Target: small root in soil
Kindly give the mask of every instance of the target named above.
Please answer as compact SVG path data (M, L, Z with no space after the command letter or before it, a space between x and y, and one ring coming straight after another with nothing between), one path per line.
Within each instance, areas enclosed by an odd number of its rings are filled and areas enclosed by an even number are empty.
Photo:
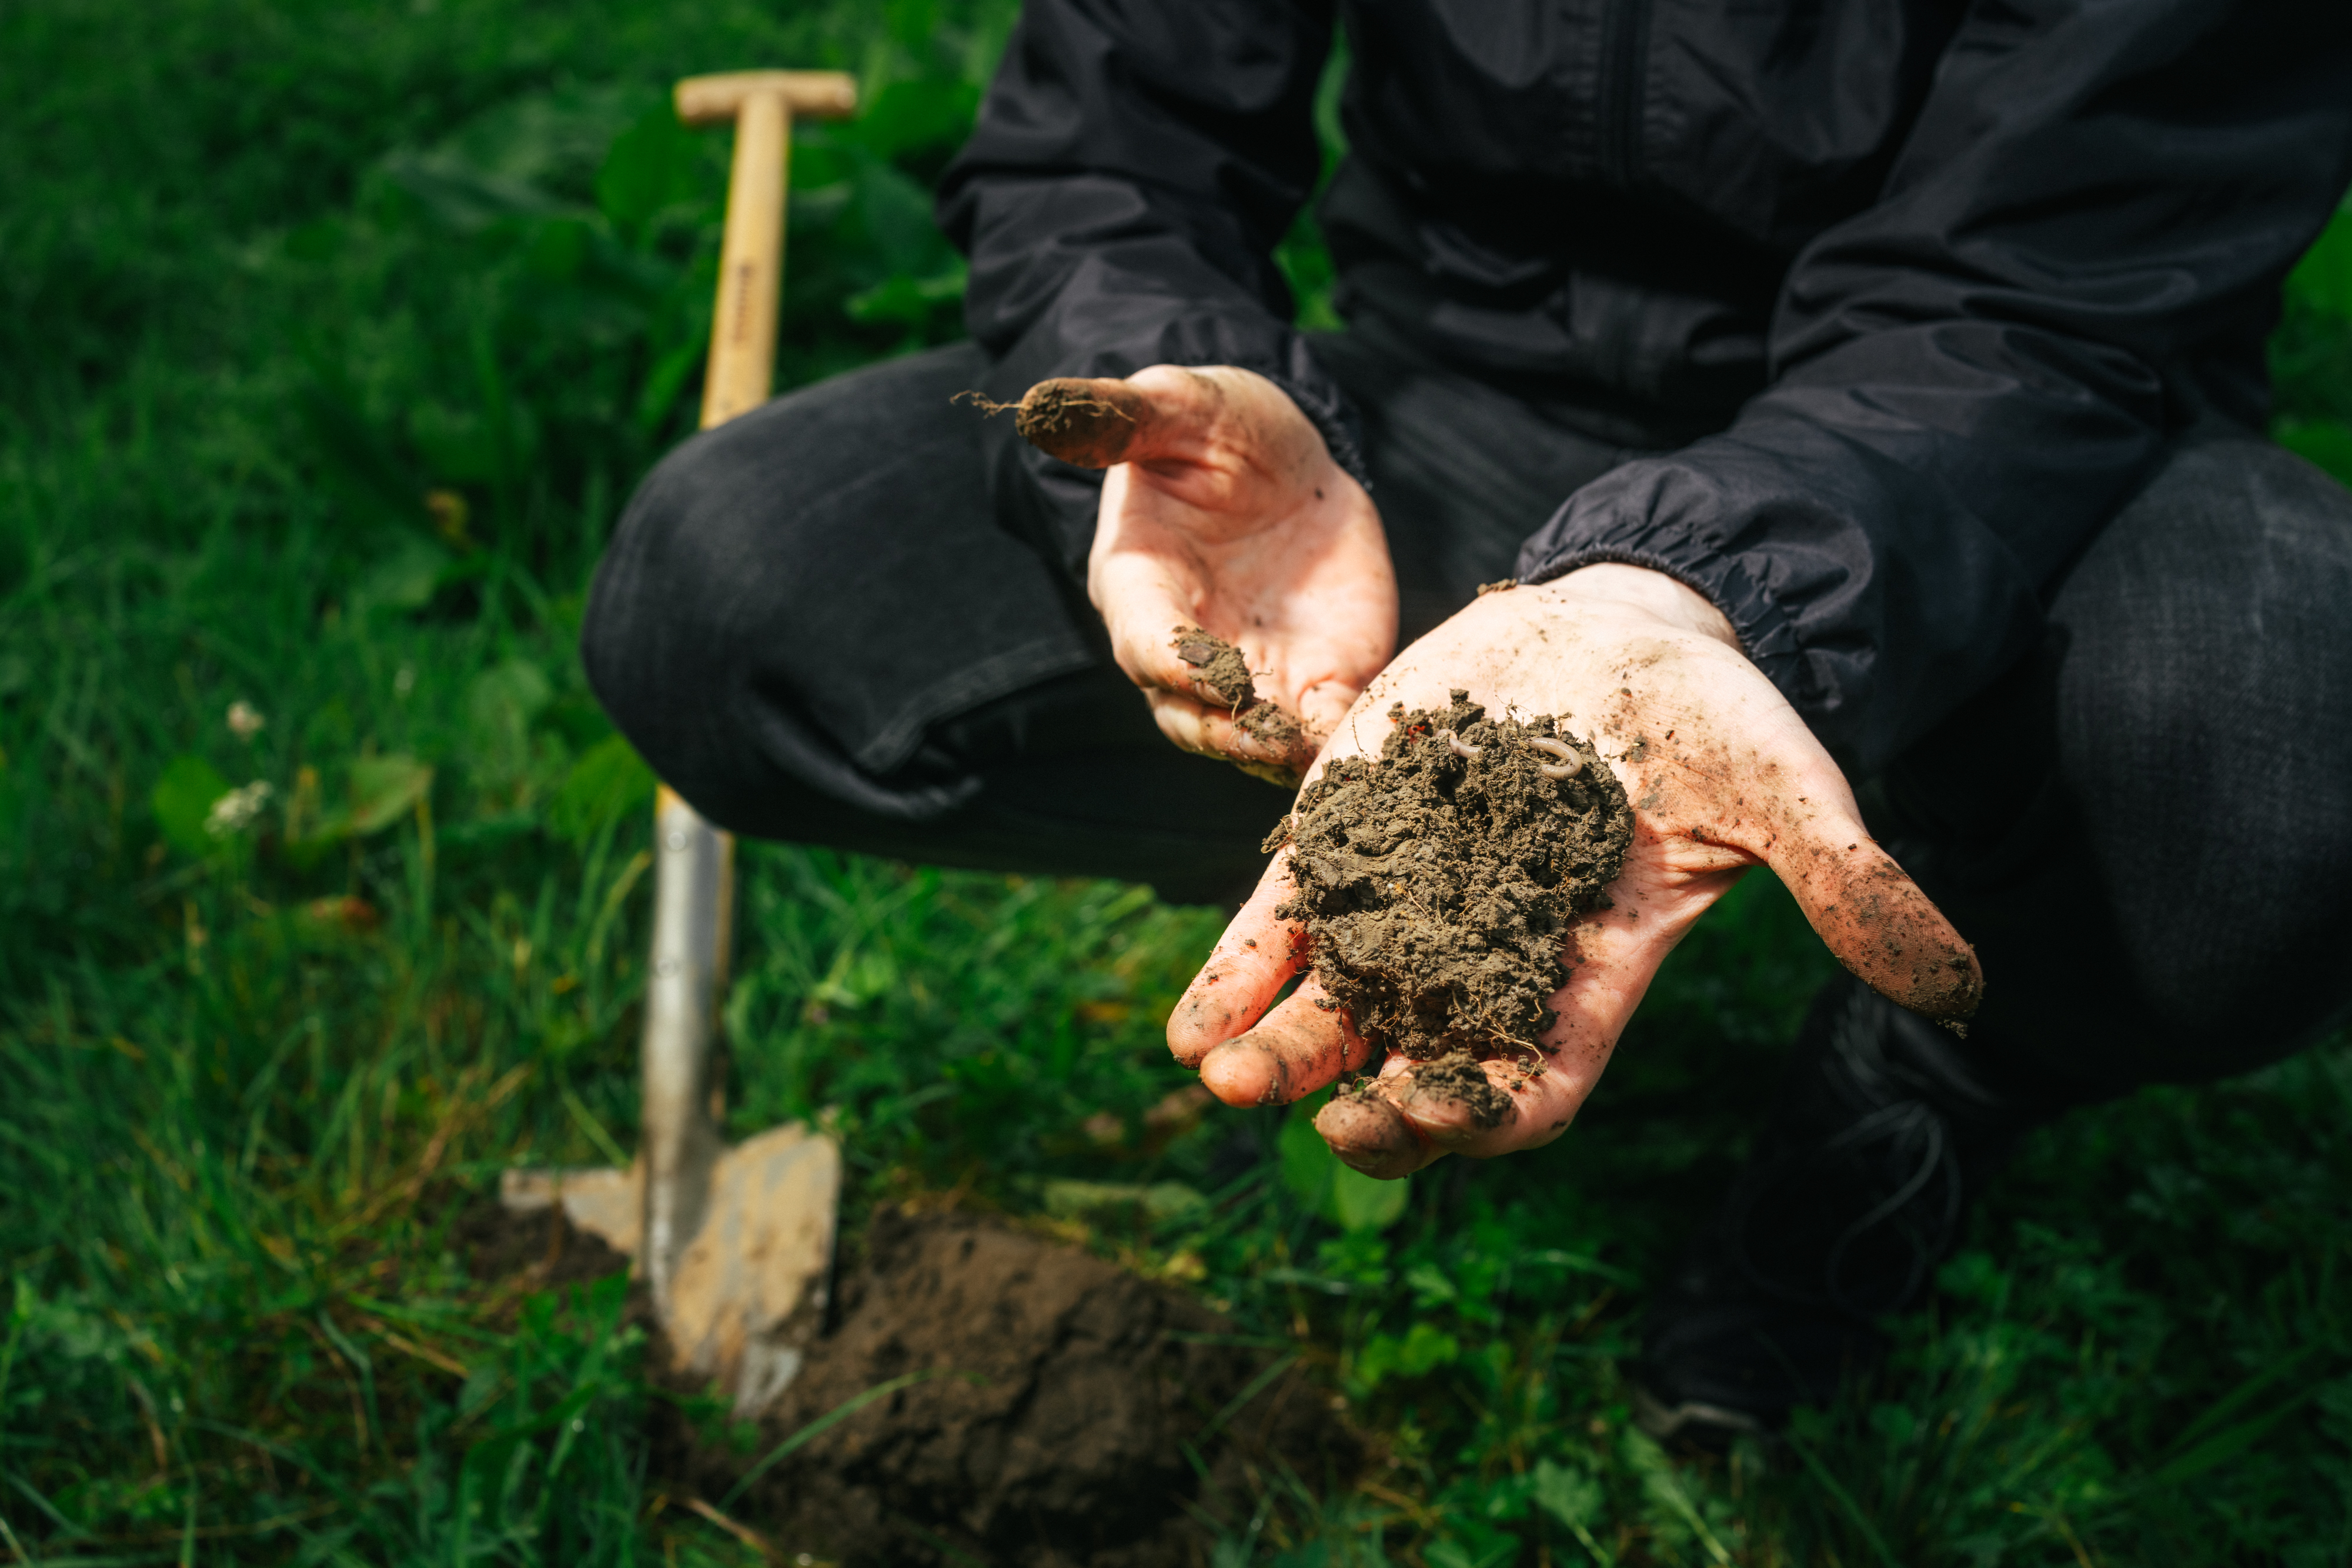
M1149 404L1143 397L1117 379L1057 378L1035 383L1015 405L999 402L976 391L961 392L951 401L970 403L987 415L1013 412L1016 429L1024 440L1050 455L1081 467L1106 468L1120 462L1149 415Z
M1229 707L1236 709L1256 703L1251 670L1238 648L1203 629L1179 627L1172 645L1181 660L1193 669L1193 679L1215 692Z

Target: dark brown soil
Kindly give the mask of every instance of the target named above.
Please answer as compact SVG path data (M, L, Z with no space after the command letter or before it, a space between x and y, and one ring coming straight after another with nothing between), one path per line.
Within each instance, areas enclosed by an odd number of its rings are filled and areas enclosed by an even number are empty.
M1244 657L1236 646L1202 629L1178 627L1173 645L1181 660L1193 669L1193 679L1213 691L1229 707L1237 709L1256 702L1252 675Z
M860 1261L841 1281L839 1317L747 1453L672 1431L664 1465L706 1500L723 1497L750 1465L778 1443L869 1389L909 1374L931 1375L843 1418L759 1479L730 1511L792 1559L802 1552L852 1566L977 1563L1123 1568L1186 1564L1205 1558L1203 1537L1184 1509L1203 1490L1183 1450L1189 1442L1201 1451L1230 1500L1250 1498L1243 1463L1277 1458L1312 1483L1344 1482L1362 1462L1361 1446L1330 1408L1327 1393L1290 1369L1227 1413L1274 1357L1230 1344L1234 1325L1181 1291L1153 1284L1080 1249L970 1214L915 1215L887 1207L870 1221Z
M629 1260L599 1239L570 1225L558 1207L526 1214L510 1213L491 1197L470 1203L457 1218L452 1236L463 1250L468 1275L478 1281L509 1281L533 1292L596 1280L628 1268Z
M1420 1065L1412 1080L1418 1092L1451 1098L1468 1108L1474 1124L1487 1130L1499 1125L1511 1114L1510 1097L1495 1084L1479 1065L1482 1058L1466 1050L1458 1049ZM1491 1050L1488 1056L1507 1053Z
M1415 1079L1423 1091L1453 1084L1474 1109L1500 1120L1506 1101L1475 1064L1505 1056L1542 1067L1533 1043L1554 1019L1547 999L1567 978L1562 948L1577 918L1604 905L1632 838L1632 813L1623 789L1592 747L1548 716L1496 722L1458 690L1447 711L1395 709L1379 762L1355 757L1332 764L1266 845L1292 844L1295 894L1277 912L1307 925L1315 975L1370 1044L1430 1064ZM1565 759L1534 741L1566 747Z
M1037 448L1080 467L1105 468L1120 461L1149 413L1146 401L1118 380L1107 379L1059 378L1034 384L1014 409L1017 433ZM982 404L988 413L1001 405Z
M1277 705L1256 695L1247 661L1237 647L1202 628L1177 627L1172 645L1181 660L1194 670L1193 678L1212 691L1233 711L1237 725L1245 734L1286 751L1299 739L1300 725Z
M836 1320L748 1447L698 1433L679 1405L654 1403L654 1479L673 1496L716 1503L774 1446L873 1387L912 1373L932 1375L858 1409L761 1476L727 1512L793 1562L801 1553L851 1568L970 1563L1058 1568L1178 1568L1206 1561L1208 1539L1186 1506L1253 1506L1253 1479L1278 1463L1317 1488L1344 1488L1366 1459L1362 1444L1316 1385L1294 1365L1260 1383L1276 1354L1238 1344L1235 1326L1181 1291L1146 1281L1079 1249L981 1216L882 1208L870 1220L858 1260L839 1281ZM625 1270L628 1260L549 1211L512 1216L489 1199L466 1208L454 1230L472 1277L543 1290ZM629 1317L649 1330L648 1371L667 1364L642 1284L633 1288ZM1214 1485L1205 1490L1184 1453L1188 1443L1209 1467Z

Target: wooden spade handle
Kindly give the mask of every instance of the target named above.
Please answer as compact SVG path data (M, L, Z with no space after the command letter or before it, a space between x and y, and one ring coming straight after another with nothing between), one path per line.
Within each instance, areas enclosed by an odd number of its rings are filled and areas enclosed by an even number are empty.
M700 76L680 79L674 88L674 102L680 120L688 125L700 127L724 123L736 118L747 98L759 93L781 93L793 114L807 118L845 118L856 112L857 86L847 73L828 71L756 70Z
M781 92L759 92L746 98L738 117L725 227L700 423L707 430L764 402L771 392L779 310L791 110Z
M782 263L791 125L795 111L829 116L845 115L855 108L855 82L841 73L767 71L688 78L677 84L675 101L681 119L689 124L714 123L731 116L737 128L700 423L705 430L731 419L765 402L772 392Z

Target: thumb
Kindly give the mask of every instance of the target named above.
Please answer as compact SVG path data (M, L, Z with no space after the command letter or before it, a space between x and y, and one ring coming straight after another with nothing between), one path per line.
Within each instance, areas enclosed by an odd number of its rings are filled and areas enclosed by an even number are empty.
M1832 820L1782 833L1766 857L1832 954L1853 974L1900 1006L1941 1022L1957 1022L1973 1015L1981 1001L1984 977L1974 951L1901 866L1864 832L1859 821Z
M1223 429L1228 437L1249 435L1249 421L1229 427L1220 423L1234 412L1228 392L1229 377L1176 366L1153 366L1125 380L1103 378L1056 378L1034 384L1014 411L1017 432L1039 450L1080 467L1107 468L1120 464L1202 460L1216 445L1216 433Z
M1015 409L1015 426L1024 438L1048 455L1079 466L1104 468L1124 464L1208 465L1267 475L1290 474L1309 457L1325 453L1321 437L1282 390L1253 373L1220 367L1155 365L1125 378L1056 378L1034 384Z
M1326 679L1307 687L1297 697L1297 716L1304 735L1314 739L1318 748L1320 742L1334 734L1361 694L1362 687L1342 680Z
M1160 417L1154 400L1143 391L1116 378L1054 378L1033 385L1015 409L1015 428L1027 442L1050 455L1080 467L1107 468L1128 460L1140 435Z

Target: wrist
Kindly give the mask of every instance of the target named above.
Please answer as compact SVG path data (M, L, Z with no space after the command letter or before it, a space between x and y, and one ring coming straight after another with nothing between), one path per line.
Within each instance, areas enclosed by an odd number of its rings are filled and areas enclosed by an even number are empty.
M1633 609L1682 631L1708 637L1739 652L1742 644L1731 622L1710 600L1675 577L1654 570L1614 561L1584 566L1532 590L1550 601L1568 603L1603 603Z

